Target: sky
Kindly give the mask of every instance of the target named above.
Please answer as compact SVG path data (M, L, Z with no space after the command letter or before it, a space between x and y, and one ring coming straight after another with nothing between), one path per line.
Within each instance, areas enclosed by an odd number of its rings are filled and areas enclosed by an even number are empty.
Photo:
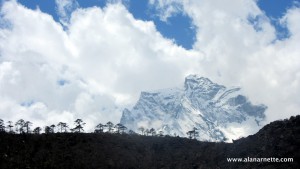
M166 88L182 87L185 77L190 74L197 74L209 78L213 81L228 86L240 86L251 101L256 104L262 103L268 105L266 123L300 113L300 0L164 0L58 0L53 1L25 0L1 0L0 25L0 119L16 121L21 118L32 121L36 125L43 126L57 123L61 121L72 124L75 119L82 118L87 124L86 129L91 130L96 124L111 121L118 124L124 108L133 106L138 99L140 92Z

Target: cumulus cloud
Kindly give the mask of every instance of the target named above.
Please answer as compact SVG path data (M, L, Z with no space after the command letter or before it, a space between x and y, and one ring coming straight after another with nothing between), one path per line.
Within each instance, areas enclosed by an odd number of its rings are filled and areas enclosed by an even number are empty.
M299 114L300 108L300 97L296 95L300 92L299 79L300 65L299 50L296 46L300 41L299 35L300 31L298 19L300 19L299 10L296 6L288 10L283 18L278 18L288 29L291 35L288 39L280 40L276 39L276 30L271 24L270 19L258 7L255 0L232 1L214 0L215 1L208 0L174 1L162 4L157 0L156 3L151 3L158 5L157 9L163 14L168 5L172 6L174 2L178 3L183 6L183 12L190 16L196 28L196 41L192 50L204 52L205 57L201 62L202 74L226 85L241 85L249 97L256 102L268 105L267 116L267 122L282 118L286 118L292 115ZM165 17L170 17L167 13Z
M161 1L150 0L149 4L154 5L163 21L181 11L191 18L196 28L196 41L191 50L187 50L174 44L172 40L164 38L157 30L153 22L135 19L122 3L110 3L105 7L80 8L75 0L56 0L58 13L61 19L59 24L51 16L38 10L31 10L13 1L4 2L1 9L1 22L9 26L0 26L0 118L15 121L21 118L28 119L41 126L64 121L70 124L77 118L82 118L87 124L87 130L91 130L99 122L104 123L108 121L118 122L123 108L130 106L135 103L141 91L173 87L182 85L185 76L189 74L199 74L210 78L215 81L229 86L236 85L243 87L248 96L257 103L263 103L269 106L267 114L268 121L287 117L294 114L299 114L300 107L300 83L300 52L298 46L300 39L299 19L300 15L299 8L290 8L281 20L290 31L291 36L283 40L276 40L276 32L269 20L253 0L238 0L231 2L221 0Z
M29 119L34 122L38 120L53 123L64 120L70 123L78 117L88 121L88 129L92 129L96 123L109 121L118 122L123 108L134 103L141 91L169 87L180 83L185 75L183 70L190 70L189 65L196 65L201 58L195 51L187 51L181 47L174 45L172 41L164 38L156 29L153 22L145 22L134 18L121 3L111 3L103 9L96 7L75 10L71 16L66 30L50 16L38 10L30 10L12 0L4 4L1 11L4 20L12 24L11 28L1 29L1 55L0 74L1 102L7 102L7 106L2 107L0 111L2 118L16 121L20 118ZM10 112L14 116L9 116Z
M158 13L156 14L160 19L161 20L167 22L168 18L169 18L179 13L180 13L184 12L182 8L183 8L181 1L182 0L149 0L149 5L158 11Z
M79 7L79 5L77 1L75 0L55 0L55 2L57 7L56 11L57 9L57 14L58 14L60 18L60 22L65 26L68 24L70 17L71 13Z

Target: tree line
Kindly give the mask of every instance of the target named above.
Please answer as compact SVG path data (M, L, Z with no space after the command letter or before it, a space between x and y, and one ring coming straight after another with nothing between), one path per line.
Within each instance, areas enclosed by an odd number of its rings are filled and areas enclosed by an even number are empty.
M29 121L24 121L26 120L21 119L14 123L11 121L7 121L7 125L6 126L4 122L1 118L0 121L0 132L5 132L14 134L17 133L21 134L25 133L27 134L31 133L36 134L40 134L43 130L45 134L54 133L56 128L57 133L65 133L70 132L79 133L84 131L82 127L86 124L80 119L75 120L74 125L75 125L74 128L70 128L68 124L64 122L60 122L56 125L54 124L40 128L42 127L37 127L33 129L31 128L33 123Z
M41 134L43 131L45 134L56 133L80 133L84 132L84 127L86 123L84 123L82 119L76 119L74 122L74 127L70 128L68 124L64 122L60 122L56 125L54 124L42 127L35 127L33 130L31 127L33 123L32 122L21 119L14 123L11 121L7 121L7 126L1 118L0 120L0 133L5 132L13 134L17 133L22 134ZM132 130L127 131L127 127L120 123L116 124L114 124L110 121L105 124L99 123L99 124L95 126L94 133L115 133L122 134L126 133L131 134L139 134L139 133L137 133ZM143 128L145 127L141 127L137 129L139 132L140 130L140 135L149 136L164 136L164 135L163 131L157 131L153 128L149 129ZM199 136L199 132L197 132L195 126L192 130L187 132L187 136L191 139L195 139ZM175 132L174 134L175 138L177 136Z

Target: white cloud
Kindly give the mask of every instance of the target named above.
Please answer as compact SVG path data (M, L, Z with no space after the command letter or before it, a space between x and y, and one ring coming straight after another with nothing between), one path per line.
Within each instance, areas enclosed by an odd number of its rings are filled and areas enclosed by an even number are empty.
M60 22L65 26L67 26L68 25L71 13L79 7L79 5L77 1L75 0L55 0L55 2L57 7L56 11L57 9L57 14L58 14L60 18Z
M149 0L149 5L155 8L158 12L157 16L159 16L160 20L167 22L168 18L169 18L179 13L181 13L183 12L181 0Z
M62 19L67 16L67 20L61 20L66 29L59 23L54 21L52 17L38 10L30 10L13 1L5 2L1 10L2 21L11 26L0 28L0 118L16 121L20 118L28 119L40 126L65 121L70 124L77 118L81 118L87 122L87 129L91 130L97 123L111 121L115 123L119 121L122 109L135 103L141 91L172 87L182 85L185 76L191 73L197 73L225 85L241 85L250 98L258 103L266 103L269 107L267 114L268 120L273 120L287 117L294 114L299 114L300 88L300 79L299 40L299 8L291 8L282 19L291 33L291 37L282 41L274 41L277 34L268 19L252 0L225 1L221 0L183 1L157 1L151 0L149 4L155 4L162 18L166 19L181 10L187 15L191 17L196 28L196 41L192 50L187 50L174 44L172 40L166 39L157 31L153 22L136 20L121 3L110 3L103 9L96 7L84 9L71 7L71 13L65 13L69 3L76 5L76 1L56 1ZM248 20L249 17L257 17L256 25L260 28L258 32Z
M299 79L300 69L300 50L296 47L300 42L299 34L300 32L300 25L298 21L300 20L299 8L295 7L289 9L284 17L280 19L281 23L285 23L292 36L282 41L276 39L276 31L263 11L260 10L254 0L237 0L233 1L215 0L204 0L200 1L194 0L189 1L180 1L184 11L192 20L196 27L196 32L197 40L192 48L196 51L202 51L205 55L205 59L201 61L202 70L203 75L226 85L241 85L249 97L257 103L263 103L268 105L267 116L268 122L282 118L286 118L292 115L299 114L300 108L300 96L296 94L300 92ZM172 5L172 3L161 5L158 9L164 11L167 5ZM256 18L254 25L248 18ZM157 0L155 4L160 4Z
M110 4L103 9L95 7L86 9L78 9L73 12L66 31L48 15L37 10L33 11L24 7L13 1L4 3L2 10L4 19L11 23L13 29L1 29L1 64L0 68L1 82L1 101L5 102L9 100L10 108L0 108L0 116L15 121L20 118L29 119L34 122L39 120L53 123L57 120L65 120L70 123L77 118L82 118L89 121L87 128L90 129L100 122L104 123L108 121L118 122L123 108L134 103L141 91L175 86L181 82L185 75L184 70L192 70L189 66L196 65L201 58L197 52L186 50L173 44L171 40L165 39L157 31L153 22L146 22L135 19L121 3ZM36 104L43 105L43 109L38 109L28 114L28 112L35 109ZM9 116L5 114L13 112L14 116ZM26 106L21 103L32 103Z

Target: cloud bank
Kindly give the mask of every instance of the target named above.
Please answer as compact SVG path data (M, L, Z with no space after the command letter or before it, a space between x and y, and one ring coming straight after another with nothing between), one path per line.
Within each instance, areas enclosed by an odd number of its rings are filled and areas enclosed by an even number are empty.
M38 10L31 10L14 1L7 1L1 7L0 52L0 118L15 121L21 118L31 120L36 125L42 126L64 121L70 124L77 118L81 118L87 123L86 130L91 130L97 123L111 121L118 122L121 116L122 109L135 103L141 91L180 86L187 74L198 74L208 77L216 82L230 86L241 86L253 102L266 104L269 108L267 112L267 121L284 118L300 113L300 50L296 44L300 44L300 9L296 7L289 9L281 20L290 32L290 37L282 40L276 40L276 31L265 14L257 6L256 1L250 0L237 0L232 3L222 0L182 1L176 0L162 1L150 0L149 5L155 5L158 14L164 21L180 11L191 18L196 28L196 41L191 50L187 50L175 44L172 40L164 38L157 30L153 22L135 19L121 2L108 3L106 7L80 8L75 1L67 1L57 0L57 10L61 18L60 23L55 21L51 16Z

